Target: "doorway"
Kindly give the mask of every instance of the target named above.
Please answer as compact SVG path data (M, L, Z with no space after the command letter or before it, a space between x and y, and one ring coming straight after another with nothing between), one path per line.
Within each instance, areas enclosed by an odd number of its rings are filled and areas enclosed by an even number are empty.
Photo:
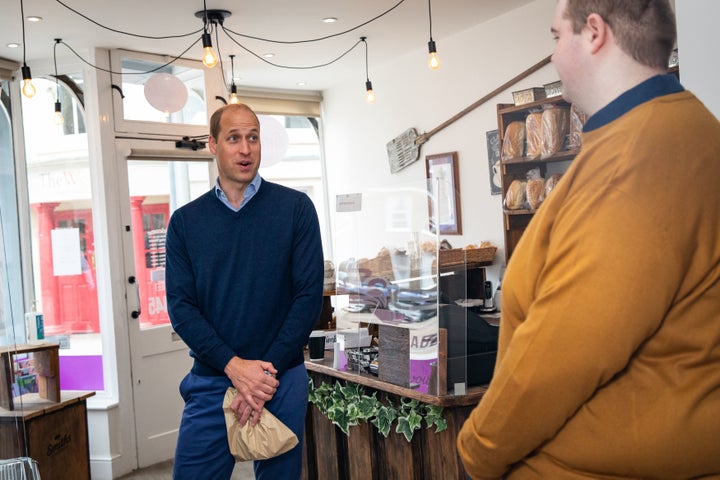
M122 187L121 216L124 231L123 244L128 309L130 313L128 333L129 337L138 467L143 468L173 457L184 403L178 392L179 383L192 365L188 347L173 330L169 321L165 291L165 235L168 223L173 211L208 191L214 178L212 158L208 152L187 152L180 150L160 150L157 141L135 140L130 145L118 140L118 153L122 172L126 175Z

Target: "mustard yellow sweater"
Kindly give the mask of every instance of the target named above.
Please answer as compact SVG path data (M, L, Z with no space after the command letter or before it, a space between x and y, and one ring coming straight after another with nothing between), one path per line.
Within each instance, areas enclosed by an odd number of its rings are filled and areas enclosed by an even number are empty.
M469 474L476 479L667 479L720 478L720 122L688 91L651 98L584 134L582 150L529 225L511 259L503 283L503 301L497 368L488 391L462 428L458 440L459 453Z

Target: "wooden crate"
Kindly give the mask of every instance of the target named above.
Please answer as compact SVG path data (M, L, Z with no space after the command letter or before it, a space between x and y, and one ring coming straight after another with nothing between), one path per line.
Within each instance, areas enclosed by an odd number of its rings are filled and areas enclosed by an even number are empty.
M379 342L378 351L378 378L383 381L399 386L408 387L410 378L409 339L409 332L406 328L384 325L379 325L379 331L378 338Z
M61 480L65 479L82 480L90 478L86 399L94 393L85 392L72 394L63 392L64 398L58 404L41 398L36 394L25 394L22 399L23 408L12 411L0 408L0 458L13 458L25 456L35 459L38 463L40 474L43 480Z
M0 346L0 407L12 411L15 407L12 388L13 382L13 360L17 354L33 354L35 372L37 376L38 392L40 397L55 402L60 402L59 354L59 345L52 343L44 343L35 345Z

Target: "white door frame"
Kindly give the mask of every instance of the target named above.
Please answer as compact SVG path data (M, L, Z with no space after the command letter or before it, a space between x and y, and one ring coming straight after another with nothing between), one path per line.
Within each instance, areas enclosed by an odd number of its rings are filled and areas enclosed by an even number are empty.
M169 148L168 141L128 139L117 139L116 144L119 163L118 171L119 205L123 230L131 234L123 236L123 259L126 273L125 284L128 319L128 334L135 424L134 429L136 441L138 469L172 458L174 454L183 403L178 391L179 382L189 371L192 361L188 354L188 348L169 324L140 329L140 292L136 278L130 202L130 188L128 174L128 163L133 160L154 161L208 161L210 182L214 181L215 168L209 151L193 151Z

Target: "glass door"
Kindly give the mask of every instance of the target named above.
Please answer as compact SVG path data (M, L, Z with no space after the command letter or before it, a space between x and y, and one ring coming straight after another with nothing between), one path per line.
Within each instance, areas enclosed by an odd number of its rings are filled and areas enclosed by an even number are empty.
M175 209L208 191L214 178L211 174L212 158L207 152L194 155L178 150L156 152L132 147L119 149L127 177L127 190L122 213L124 242L129 320L129 333L138 458L139 467L147 466L173 457L183 405L178 389L182 377L189 371L191 364L187 346L172 329L168 316L165 292L165 234L170 217Z

